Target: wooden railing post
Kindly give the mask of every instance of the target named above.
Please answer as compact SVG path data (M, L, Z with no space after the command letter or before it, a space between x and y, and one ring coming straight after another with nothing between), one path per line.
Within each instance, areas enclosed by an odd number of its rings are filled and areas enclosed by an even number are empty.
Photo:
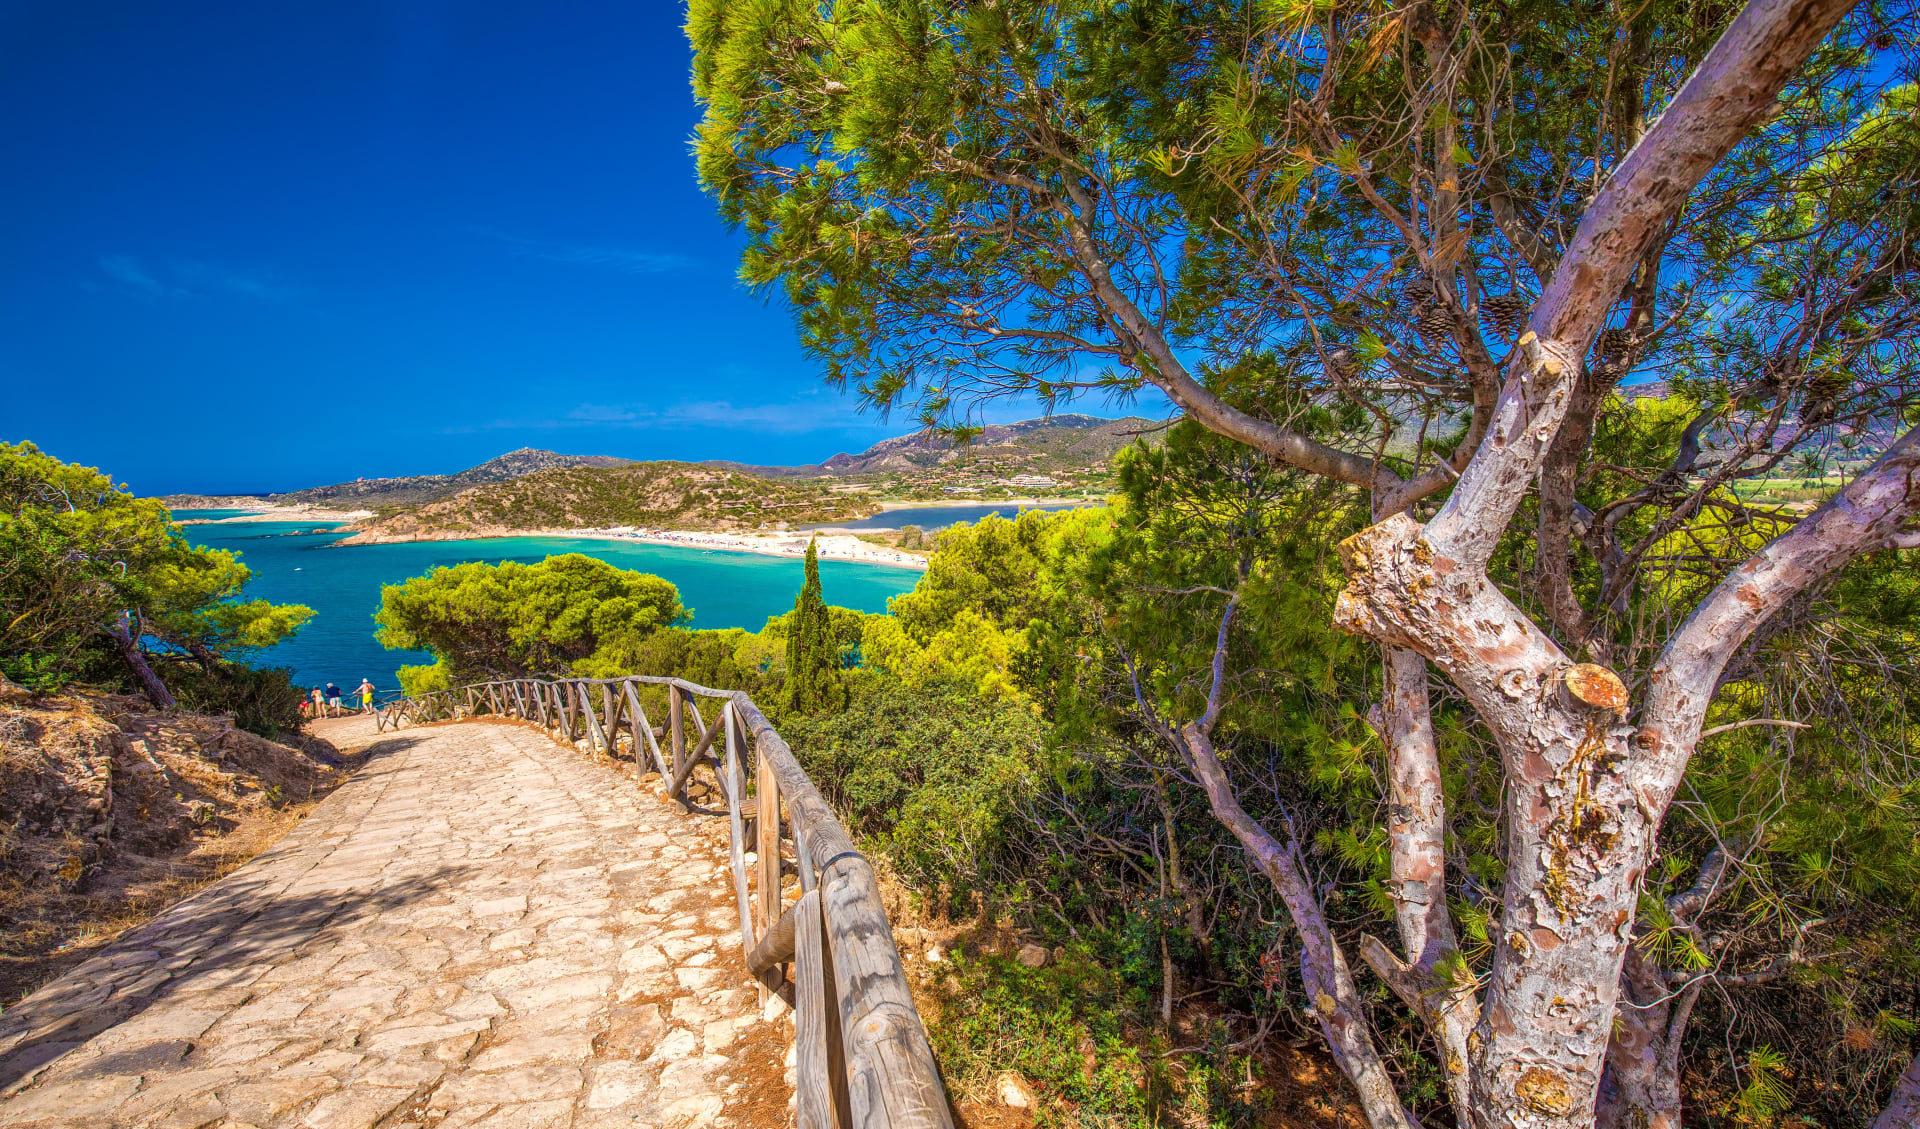
M804 894L795 909L795 970L796 1118L799 1129L851 1129L852 1124L838 1067L837 1007L833 1007L830 959L824 937L818 890Z
M610 683L602 682L599 687L602 704L602 724L606 745L606 753L610 756L617 754L617 740L620 703Z
M745 845L743 810L745 799L742 760L746 751L744 732L739 726L733 702L729 700L723 708L722 720L725 725L725 764L723 769L728 802L730 858L743 951L752 951L759 935L750 916L749 885L744 861ZM636 760L640 748L636 739Z
M615 680L504 680L464 688L469 713L484 700L496 714L539 719L570 741L583 732L612 752L623 718L632 736L637 770L659 770L670 795L689 810L709 812L687 800L685 785L695 763L711 757L727 802L730 860L744 957L763 988L791 994L796 1010L797 1118L802 1129L953 1129L943 1083L910 992L874 873L783 739L746 695L652 675ZM451 688L392 702L375 718L379 730L460 714L460 691ZM668 696L671 766L639 701L639 683L662 685ZM791 832L800 871L800 897L792 908L783 904L783 823ZM724 699L712 725L706 724L693 700L697 696ZM753 810L747 808L745 761L755 759ZM755 858L751 876L746 861L749 813ZM686 727L690 711L699 739L690 747ZM600 686L600 709L594 709L592 686ZM782 971L790 962L791 985Z
M673 788L673 782L683 780L686 750L684 727L684 715L685 705L683 693L677 686L671 684L667 687L669 711L670 743L673 773L668 783L670 794L684 802L684 783L677 789Z
M611 739L600 715L595 712L592 700L593 696L589 684L581 683L578 688L582 707L587 721L588 739L589 743L603 753L611 753Z
M755 907L755 935L764 934L769 927L781 917L782 907L780 840L780 799L778 785L765 756L761 755L757 760L755 782L757 804L756 819L758 898Z

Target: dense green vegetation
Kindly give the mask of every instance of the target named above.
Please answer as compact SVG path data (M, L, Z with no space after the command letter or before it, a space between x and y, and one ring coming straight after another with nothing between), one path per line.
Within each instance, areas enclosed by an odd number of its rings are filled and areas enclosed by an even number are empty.
M136 689L164 708L179 701L194 708L235 711L240 724L267 735L296 725L299 696L283 671L252 671L229 655L271 645L298 630L313 614L309 608L242 598L251 572L230 552L192 548L158 501L136 498L99 471L62 462L27 443L0 446L0 674L36 690L49 691L77 683Z
M1221 736L1252 817L1291 826L1325 888L1333 930L1350 944L1393 924L1386 866L1384 748L1367 715L1381 676L1373 650L1325 625L1339 582L1330 546L1365 520L1356 494L1297 475L1187 423L1117 459L1109 509L990 520L941 532L928 574L881 617L828 607L815 583L759 633L674 627L663 581L573 564L594 582L511 583L499 571L570 566L468 566L467 594L500 610L578 605L575 624L606 620L598 602L622 590L653 593L649 610L606 637L558 636L550 615L514 613L522 646L547 648L549 668L589 674L667 673L756 695L852 831L901 878L930 919L994 923L1061 951L1061 961L1036 973L988 951L957 949L934 984L935 1038L954 1084L984 1092L1000 1069L1016 1068L1041 1088L1044 1125L1148 1125L1192 1117L1252 1125L1283 1080L1247 1036L1309 1038L1312 1004L1288 970L1300 939L1177 759L1164 731L1203 711L1223 605L1233 600ZM1830 1125L1870 1120L1879 1065L1908 1038L1920 877L1910 679L1872 673L1909 670L1920 631L1920 568L1897 556L1863 560L1740 672L1715 723L1778 715L1790 698L1814 721L1785 744L1774 726L1733 729L1706 742L1666 828L1668 855L1649 882L1644 959L1650 966L1720 976L1718 993L1698 999L1687 1051L1705 1118L1752 1124L1763 1105L1814 1110ZM1449 901L1463 928L1466 969L1480 975L1492 946L1490 894L1500 883L1497 753L1464 704L1436 685L1436 718L1464 883ZM1376 985L1370 996L1403 1087L1426 1115L1444 1119L1445 1085L1424 1051L1419 1022ZM1684 929L1664 909L1721 843L1740 856L1711 912ZM1608 449L1624 463L1671 449L1686 405L1647 403ZM838 693L796 700L793 655L818 651L834 660L809 667ZM1527 538L1513 537L1505 560L1523 570ZM497 631L443 635L455 649ZM824 612L829 634L801 623Z
M964 436L986 400L1157 389L1218 443L1176 435L1162 462L1129 455L1114 516L1003 545L1011 569L978 586L929 572L926 593L863 632L863 657L913 687L957 679L1042 717L1052 778L1205 805L1186 836L1247 885L1208 904L1254 899L1288 939L1270 952L1294 996L1226 1005L1315 1028L1373 1129L1435 1124L1675 1129L1686 1121L1870 1123L1882 1101L1920 1110L1912 1001L1878 985L1913 983L1913 900L1895 893L1920 829L1910 706L1916 636L1903 605L1920 539L1920 347L1920 137L1911 8L1797 0L1729 5L1365 4L855 0L831 5L697 0L689 8L702 182L746 239L742 277L784 300L831 385ZM1186 951L1163 931L1164 965L1195 970L1229 1002L1240 977L1217 934ZM1102 838L1062 845L1091 910L1127 902L1093 881ZM1100 827L1098 791L1055 805L1065 827ZM1075 904L1057 890L1038 905L1085 935ZM1048 867L1020 854L1019 889L1043 888Z
M567 554L536 564L475 562L441 568L383 590L376 637L389 648L432 650L438 661L431 667L402 667L401 683L409 694L469 682L569 672L575 664L599 662L630 653L655 631L688 619L674 586L658 577L626 571L582 554Z

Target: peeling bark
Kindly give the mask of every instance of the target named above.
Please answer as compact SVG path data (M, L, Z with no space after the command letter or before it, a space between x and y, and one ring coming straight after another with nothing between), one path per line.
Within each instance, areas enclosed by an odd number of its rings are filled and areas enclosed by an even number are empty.
M1458 1124L1469 1125L1468 1040L1479 1010L1470 984L1459 983L1449 965L1458 957L1457 936L1447 903L1445 840L1446 801L1431 719L1425 658L1410 649L1382 647L1385 688L1382 709L1389 778L1389 879L1405 961L1371 938L1363 940L1360 954L1403 1003L1421 1017L1441 1051L1442 1065Z
M1603 668L1585 668L1569 683L1569 655L1493 585L1485 570L1495 546L1538 477L1572 408L1587 348L1630 277L1702 176L1768 112L1784 83L1851 6L1850 0L1755 0L1742 10L1654 125L1609 176L1552 275L1509 369L1490 427L1446 504L1426 527L1399 513L1352 537L1339 548L1350 582L1335 608L1337 626L1428 657L1462 690L1498 742L1506 780L1507 869L1502 922L1467 1065L1474 1124L1574 1129L1592 1122L1643 875L1667 804L1696 739L1720 669L1736 644L1717 642L1729 631L1741 639L1782 603L1879 538L1885 544L1912 507L1896 474L1879 466L1729 579L1676 637L1657 671L1640 733L1625 723L1630 703L1619 678ZM1797 535L1808 547L1771 552ZM1775 579L1774 592L1755 588L1761 573ZM1830 545L1824 566L1811 541Z
M1402 514L1374 525L1339 546L1350 580L1336 607L1336 624L1396 646L1423 650L1462 690L1499 742L1507 783L1508 868L1501 934L1469 1062L1475 1118L1487 1125L1580 1126L1594 1110L1643 873L1662 817L1693 749L1720 673L1733 653L1769 615L1859 554L1901 543L1903 523L1920 505L1920 431L1910 431L1834 499L1755 555L1714 591L1674 637L1653 674L1639 729L1626 724L1626 689L1604 668L1578 667L1474 566L1429 541L1430 531ZM1655 1072L1619 1075L1642 1092L1638 1104L1678 1109ZM1670 1057L1678 1038L1668 1038L1657 1050Z
M1874 1123L1874 1129L1915 1129L1920 1126L1920 1055L1916 1057L1897 1081L1888 1103Z
M1596 708L1566 687L1570 659L1481 573L1435 551L1418 524L1402 515L1371 527L1340 545L1350 582L1336 606L1336 625L1398 646L1423 650L1465 693L1500 745L1507 788L1508 864L1501 929L1485 1000L1469 1046L1470 1098L1478 1123L1579 1126L1591 1118L1617 995L1619 970L1656 824L1636 802L1616 767L1626 759L1628 733L1618 708Z

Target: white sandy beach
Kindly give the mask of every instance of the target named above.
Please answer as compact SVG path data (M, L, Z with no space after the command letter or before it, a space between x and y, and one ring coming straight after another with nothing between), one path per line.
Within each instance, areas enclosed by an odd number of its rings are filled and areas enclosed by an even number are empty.
M804 557L811 534L794 532L755 534L614 527L610 529L562 530L516 532L510 536L569 537L614 540L700 549L710 551L742 552L798 558ZM923 571L927 568L927 557L863 541L852 535L821 532L817 537L819 558L900 567Z
M391 537L357 534L345 543L393 543L405 541L478 540L517 537L563 537L647 543L712 551L741 552L797 558L804 557L810 534L801 532L739 533L649 529L640 526L581 529L494 529L423 536ZM881 565L925 571L927 565L925 556L868 543L853 535L824 532L818 535L820 558ZM240 515L218 519L185 519L179 524L226 524L247 522L324 520L351 521L372 516L371 511L339 511L308 507L259 505Z
M356 521L373 516L373 511L364 509L347 511L311 506L256 504L247 508L247 512L226 518L198 518L176 519L176 524L226 524L256 522L300 521Z

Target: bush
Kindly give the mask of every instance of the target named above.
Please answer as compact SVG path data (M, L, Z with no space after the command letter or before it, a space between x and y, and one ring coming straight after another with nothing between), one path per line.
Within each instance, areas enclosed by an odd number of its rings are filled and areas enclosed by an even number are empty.
M1015 797L1027 791L1043 736L1040 724L1023 707L979 699L971 687L951 683L912 689L882 675L857 671L849 678L850 698L846 711L832 716L787 718L781 728L806 770L855 835L871 841L888 855L905 880L928 896L953 904L980 892L992 869L989 861L1003 840Z
M237 727L269 739L299 729L300 706L305 697L303 689L293 685L290 668L253 668L232 661L219 661L211 674L192 662L176 661L168 664L168 682L182 707L200 712L233 714Z
M403 665L396 672L402 693L409 697L450 689L453 684L452 673L446 661L442 659L431 664Z
M469 563L442 568L383 589L376 636L389 649L430 649L459 682L562 673L604 648L612 652L631 649L652 632L688 618L675 586L659 577L618 568L582 554L566 554L531 565L511 561L496 565Z
M1143 1056L1126 1022L1141 1019L1126 1006L1117 977L1073 950L1055 965L1034 971L1002 958L969 959L957 953L950 969L934 987L941 1020L929 1027L930 1038L956 1095L976 1101L994 1101L993 1085L1001 1070L1013 1070L1034 1085L1041 1100L1035 1122L1043 1129L1141 1127L1154 1124L1159 1062Z

